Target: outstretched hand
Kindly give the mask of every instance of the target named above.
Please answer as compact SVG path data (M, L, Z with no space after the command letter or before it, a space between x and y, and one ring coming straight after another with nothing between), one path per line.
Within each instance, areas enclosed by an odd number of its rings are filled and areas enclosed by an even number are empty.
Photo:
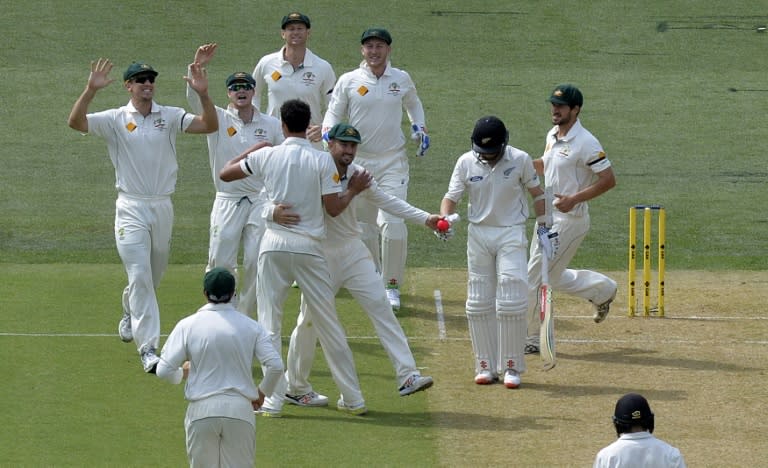
M204 67L209 64L214 55L217 45L216 43L208 43L202 45L198 47L195 53L194 62L199 64Z
M111 84L114 80L109 78L108 73L112 70L113 64L109 59L100 58L97 60L91 62L91 68L87 86L93 90L99 90Z
M207 94L208 88L208 81L203 66L196 62L189 65L190 76L184 76L184 79L193 90L199 95L203 95Z
M350 176L348 184L348 190L354 191L355 193L359 193L369 188L372 182L372 174L366 170L361 171L356 171Z

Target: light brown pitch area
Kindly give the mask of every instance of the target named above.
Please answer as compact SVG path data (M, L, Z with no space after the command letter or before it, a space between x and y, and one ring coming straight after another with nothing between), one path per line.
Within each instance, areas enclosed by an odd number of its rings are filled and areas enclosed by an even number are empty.
M456 270L435 271L411 269L409 282L421 300L409 303L415 308L407 313L418 320L412 337L434 338L419 341L425 356L420 359L437 382L427 395L437 432L442 466L591 466L597 451L616 439L610 419L616 399L626 392L638 392L647 397L656 415L656 434L681 450L689 466L762 466L768 458L768 446L765 442L768 423L768 272L745 272L667 271L666 318L626 317L626 272L608 273L621 287L606 322L594 324L590 305L564 295L557 295L556 326L558 366L550 372L542 371L539 356L529 356L521 388L512 392L501 385L480 386L473 384L471 344L468 339L464 309L466 272ZM432 295L419 292L441 288L448 340L438 341Z

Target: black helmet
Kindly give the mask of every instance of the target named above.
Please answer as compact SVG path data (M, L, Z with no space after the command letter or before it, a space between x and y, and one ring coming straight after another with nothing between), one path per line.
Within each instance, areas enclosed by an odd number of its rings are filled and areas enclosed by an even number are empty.
M472 144L472 148L476 153L491 154L500 153L504 148L507 145L509 134L504 124L498 117L492 116L487 116L479 119L476 123L471 138Z
M629 432L633 426L639 426L651 433L654 431L654 415L651 410L647 400L641 395L634 393L630 393L623 396L617 401L613 418L613 422L618 435Z

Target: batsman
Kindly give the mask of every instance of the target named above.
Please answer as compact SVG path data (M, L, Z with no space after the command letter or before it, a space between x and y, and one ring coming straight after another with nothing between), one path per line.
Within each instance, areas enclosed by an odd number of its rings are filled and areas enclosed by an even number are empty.
M515 389L521 385L520 374L526 370L524 355L527 323L526 316L528 302L527 249L526 223L529 213L527 192L534 198L534 208L538 222L542 227L540 236L546 237L544 194L530 156L525 152L508 145L509 134L505 125L497 116L486 116L477 121L471 137L471 150L459 157L452 174L448 189L441 203L441 214L447 219L454 213L464 193L468 193L467 218L469 222L467 252L468 278L466 308L467 321L475 357L475 383L482 385L498 382L502 375L505 387ZM446 240L453 231L452 227L441 236Z

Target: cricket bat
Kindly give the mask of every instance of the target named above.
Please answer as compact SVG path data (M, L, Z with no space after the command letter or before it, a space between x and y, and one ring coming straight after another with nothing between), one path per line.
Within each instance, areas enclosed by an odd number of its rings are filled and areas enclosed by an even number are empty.
M543 362L543 370L548 371L555 367L556 363L554 323L552 293L551 287L549 283L549 260L543 249L541 249L542 260L541 263L541 281L539 302L540 304L540 318L541 322L540 331L540 356ZM552 209L553 197L552 186L545 188L545 225L550 229L552 225Z

